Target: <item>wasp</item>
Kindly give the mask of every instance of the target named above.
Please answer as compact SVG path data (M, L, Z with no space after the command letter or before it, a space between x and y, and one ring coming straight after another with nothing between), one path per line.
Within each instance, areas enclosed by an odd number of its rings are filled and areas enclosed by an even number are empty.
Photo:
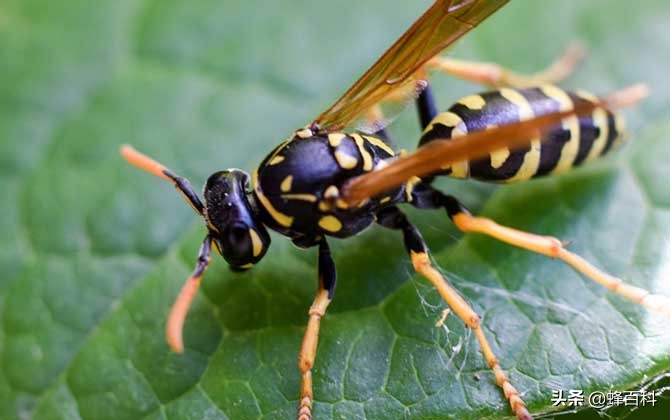
M431 262L429 250L420 233L398 206L405 203L420 209L443 209L459 230L488 235L515 246L562 260L592 280L652 310L669 313L670 299L624 283L566 249L560 240L503 226L492 220L472 215L458 199L431 186L433 179L440 175L494 182L518 182L541 176L558 174L599 157L616 147L623 139L623 121L611 109L636 102L645 95L645 87L637 85L601 99L583 91L567 92L549 83L565 78L579 55L571 50L546 71L532 76L518 75L496 65L443 58L438 55L500 8L509 0L437 0L337 101L311 123L299 129L270 152L251 175L237 168L214 172L205 182L202 199L187 180L131 147L123 146L120 153L130 163L172 183L205 223L207 232L199 251L195 268L180 292L167 318L166 335L169 346L180 354L184 349L182 330L188 309L210 260L213 247L235 271L250 269L262 259L270 245L272 229L302 248L318 247L318 288L311 307L299 357L302 384L297 417L301 420L313 418L312 368L316 359L320 322L334 296L337 276L327 237L348 238L375 224L400 232L414 269L435 287L451 311L472 329L484 356L513 413L520 419L532 418L523 400L501 367L481 327L479 315ZM395 103L414 97L423 130L416 152L406 155L394 149L389 141L380 104ZM437 111L427 75L434 69L497 88L491 91L462 98L444 112ZM367 122L367 130L350 130L361 118Z

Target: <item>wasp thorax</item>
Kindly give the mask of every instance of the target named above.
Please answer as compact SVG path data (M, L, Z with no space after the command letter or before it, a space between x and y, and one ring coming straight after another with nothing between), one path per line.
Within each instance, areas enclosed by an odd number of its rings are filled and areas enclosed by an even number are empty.
M268 232L259 220L258 212L250 203L248 197L249 193L249 175L241 170L231 169L214 173L207 181L204 189L205 207L205 216L208 227L219 252L233 269L240 270L249 268L263 257L270 243L270 238Z

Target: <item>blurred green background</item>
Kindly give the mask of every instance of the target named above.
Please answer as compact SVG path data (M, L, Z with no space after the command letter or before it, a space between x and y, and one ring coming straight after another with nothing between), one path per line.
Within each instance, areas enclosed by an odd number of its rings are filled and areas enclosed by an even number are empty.
M162 337L166 313L180 285L191 270L205 228L170 185L124 164L117 153L120 143L131 143L201 186L208 174L228 166L251 170L271 148L330 104L427 8L431 1L242 1L6 0L0 2L0 279L0 419L282 419L294 417L299 394L298 349L316 284L315 253L297 250L276 234L266 259L248 274L231 274L219 258L212 264L185 327L186 355L171 355ZM443 180L438 184L474 209L508 224L573 240L572 249L627 281L670 297L670 143L668 139L670 5L665 1L554 1L514 0L451 51L461 58L496 61L519 71L533 72L548 64L571 40L582 39L590 49L586 62L564 86L604 93L638 81L648 82L653 94L641 107L626 111L633 143L615 156L562 177L507 187ZM340 275L336 298L325 321L314 375L317 419L370 419L505 418L510 412L472 337L452 315L443 330L432 327L445 306L427 284L413 275L398 235L375 228L358 237L332 244ZM666 322L593 284L559 263L477 237L461 238L442 212L410 212L432 248L435 259L484 319L484 327L503 365L535 414L551 410L551 389L615 390L636 389L669 370L670 336ZM441 107L482 88L438 75L433 82ZM398 144L412 149L420 132L411 106L390 129ZM668 404L635 412L628 418L661 416L668 411Z

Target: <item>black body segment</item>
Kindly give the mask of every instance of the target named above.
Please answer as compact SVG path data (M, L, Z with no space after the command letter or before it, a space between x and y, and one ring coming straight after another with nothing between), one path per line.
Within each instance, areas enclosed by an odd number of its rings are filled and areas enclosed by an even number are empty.
M396 156L395 151L381 139L375 136L361 134L327 133L307 133L297 132L292 139L281 144L266 157L254 174L254 194L262 209L263 223L275 230L293 239L297 246L314 246L323 234L343 238L359 233L373 222L375 213L380 209L403 200L404 187L367 201L361 207L349 208L339 197L339 190L346 181L363 173L372 171L384 165L385 161Z
M575 166L599 157L613 148L622 138L623 124L621 119L607 110L598 107L590 116L567 118L561 125L546 133L544 139L536 139L529 147L511 152L506 148L491 153L488 158L453 165L434 175L446 175L459 178L470 177L486 181L505 182L517 182L544 175L562 173ZM595 96L585 92L567 92L550 84L538 87L519 89L507 88L464 97L446 111L436 115L425 128L419 146L439 138L447 139L496 126L521 121L537 116L572 109L574 105L584 101L595 101Z

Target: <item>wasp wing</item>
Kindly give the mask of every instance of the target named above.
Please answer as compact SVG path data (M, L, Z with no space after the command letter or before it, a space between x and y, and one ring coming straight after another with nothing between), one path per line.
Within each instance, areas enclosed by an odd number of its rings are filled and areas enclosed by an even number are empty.
M416 92L418 79L416 75L426 62L448 47L510 0L437 0L378 60L363 76L348 89L344 95L314 121L319 127L328 131L340 130L352 124L358 117L376 104L380 103L394 91Z

